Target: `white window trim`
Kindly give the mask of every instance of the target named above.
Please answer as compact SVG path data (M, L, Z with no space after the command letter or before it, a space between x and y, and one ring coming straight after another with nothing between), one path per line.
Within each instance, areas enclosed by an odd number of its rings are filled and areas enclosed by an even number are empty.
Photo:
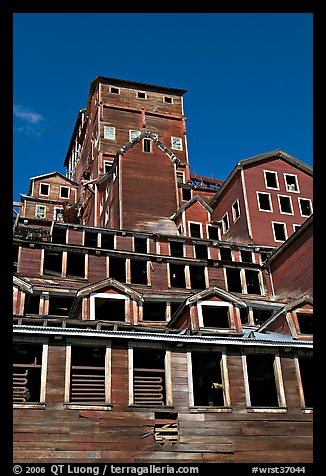
M228 214L228 212L226 212L223 216L221 220L222 222L222 226L223 234L227 234L230 229L230 222ZM226 216L227 220L227 225L228 223L227 229L226 227L224 219Z
M96 320L95 311L95 299L98 298L102 298L112 300L116 299L117 300L122 300L126 301L125 314L125 321L123 322L130 322L130 298L122 294L119 294L101 293L94 292L89 295L90 305L90 314L89 319L92 320Z
M59 193L60 198L68 199L70 198L71 188L67 186L64 186L60 185L60 195ZM62 194L62 190L63 188L68 189L68 197L63 197Z
M146 100L147 98L147 93L144 91L137 91L136 93L136 97L139 99ZM139 93L142 94L146 95L144 96L146 97L141 97L140 98Z
M308 198L307 198L302 197L298 198L300 214L302 217L307 218L313 213L312 200ZM310 204L311 214L309 215L303 215L302 212L301 201L304 200L305 200L309 202Z
M174 102L174 98L170 96L163 96L163 102L169 104L173 104ZM166 97L167 98L170 100L172 101L166 101Z
M300 193L299 182L298 183L298 178L296 174L284 173L283 172L285 188L287 192L296 193ZM290 176L295 177L296 187L297 185L297 190L292 190L288 188L288 185L286 179L287 176Z
M222 248L229 248L231 252L231 261L235 261L235 256L234 252L235 253L233 249L228 246ZM221 249L219 246L218 251L218 259L221 260L222 260L221 253Z
M181 175L182 175L182 180L181 182L178 180L177 180L179 183L185 183L185 172L183 171L176 171L177 178L178 178L178 174Z
M277 190L281 189L279 187L278 173L276 171L268 170L263 170L264 174L265 187L268 189L273 190ZM266 173L273 173L275 175L276 179L277 187L271 187L267 185Z
M41 182L39 185L39 195L44 196L49 196L50 194L50 184ZM42 185L46 185L48 188L48 192L47 194L41 193L41 187Z
M288 236L286 223L282 222L281 222L271 221L272 229L274 240L276 242L283 243L287 240ZM275 235L274 224L278 224L283 225L285 233L285 239L283 240L277 240Z
M36 205L35 210L35 216L36 218L40 218L41 219L46 218L46 206L42 205ZM44 209L44 215L43 217L39 217L38 214L38 209L40 209L40 208Z
M171 148L174 150L184 151L183 150L182 137L172 136L171 137ZM173 143L176 138L178 140L178 146L175 146Z
M258 208L259 211L270 213L273 213L273 205L271 195L269 192L266 192L256 191L257 200ZM270 208L271 207L269 210L263 209L260 207L259 194L268 195L269 197Z
M241 211L240 206L239 199L236 199L233 203L231 207L232 213L233 223L236 223L239 219L241 215ZM236 203L238 204L239 216L237 217L236 218L234 206L235 202Z
M199 243L193 242L193 255L195 259L211 259L210 246L206 243ZM197 258L196 253L196 244L202 245L207 247L207 258Z
M119 95L120 93L121 92L119 87L114 86L110 86L109 88L109 92L112 94L116 94ZM117 90L117 93L116 91L112 92L112 89Z
M264 288L262 275L261 270L257 269L251 269L245 267L240 269L240 278L242 274L243 276L243 282L244 284L242 293L249 294L247 289L246 272L247 271L254 271L258 273L258 278L260 290L260 294L258 295L264 296L265 294L265 290Z
M113 140L113 142L116 138L116 128L112 126L104 126L103 131L103 138L107 140ZM110 130L110 133L107 132Z
M293 227L293 231L295 232L299 229L301 225L299 224L294 224L292 225ZM299 228L296 228L297 227Z
M199 327L201 328L205 328L204 323L202 307L205 306L227 307L229 307L228 312L229 328L222 328L216 327L216 329L218 329L222 331L224 330L228 332L229 332L230 328L235 330L235 325L234 320L232 314L229 309L234 308L232 304L228 302L218 301L212 301L206 300L208 301L200 301L197 303L198 319Z
M188 231L189 237L194 238L202 239L203 237L203 229L202 224L201 222L189 221L188 222ZM190 232L190 224L195 224L200 225L200 237L192 237L191 233Z
M280 214L293 215L294 215L292 200L292 198L291 196L278 194L277 196L278 200ZM281 197L288 198L290 203L291 211L292 212L286 212L282 211L281 207L281 203L280 199Z
M54 207L53 214L53 220L55 221L59 221L56 219L56 215L57 211L62 211L63 213L63 207Z
M105 159L104 161L103 159L103 169L104 173L108 173L109 172L105 172L106 166L107 166L111 167L113 163L113 160L109 160Z
M212 224L207 224L206 227L206 233L207 239L215 241L219 241L221 237L220 236L220 227ZM217 232L218 238L210 238L209 235L209 229L212 228L217 229Z
M135 139L141 135L141 131L137 130L131 130L130 128L129 133L129 138L130 142ZM136 137L131 137L135 134L132 133L136 133L138 134L134 136Z
M153 153L153 141L152 139L148 137L144 137L142 140L142 151L148 153ZM149 151L145 151L145 145L145 141L149 141L147 142L146 143L149 143L150 149Z

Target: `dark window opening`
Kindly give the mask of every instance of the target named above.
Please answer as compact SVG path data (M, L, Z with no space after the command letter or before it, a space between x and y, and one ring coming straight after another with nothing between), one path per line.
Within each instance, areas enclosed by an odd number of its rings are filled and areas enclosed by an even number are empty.
M240 274L240 269L226 268L226 272L227 280L228 291L233 292L241 293L242 292L242 288Z
M143 320L154 321L165 321L166 319L166 303L164 302L146 302L146 300L143 304Z
M270 253L265 252L261 252L260 254L261 258L261 262L263 263L267 260L270 255Z
M172 97L164 96L164 102L166 103L170 103L171 105L173 101Z
M155 415L154 432L154 438L158 443L163 444L167 441L169 444L173 444L179 440L178 419L178 414L169 412L155 412L154 417Z
M114 249L114 234L104 233L102 233L101 236L101 247L105 249Z
M146 99L146 93L142 92L137 92L137 97L142 99Z
M219 238L219 234L218 232L219 228L215 226L210 226L212 225L208 226L208 235L209 239L218 240Z
M119 88L111 87L110 86L109 92L115 94L120 94L120 92Z
M290 197L283 196L279 196L279 200L281 212L285 213L292 214L292 207Z
M275 236L275 240L280 241L285 241L286 239L285 229L285 225L281 223L273 223L274 234Z
M191 189L189 188L182 188L182 199L186 201L189 201L191 198Z
M302 386L304 395L304 399L305 407L313 407L313 389L315 388L315 384L313 368L312 366L313 362L312 358L306 357L299 357L298 359Z
M40 193L41 195L45 195L47 196L49 195L49 191L50 187L48 184L40 184Z
M25 307L24 314L32 314L37 315L39 314L40 296L41 295L26 295L25 300Z
M247 293L250 294L261 294L260 286L259 281L259 273L258 271L250 270L245 270L246 281L247 287Z
M266 182L266 186L269 188L278 188L277 178L277 174L274 172L267 172L266 170L265 174Z
M249 310L246 306L246 308L240 308L240 319L242 324L247 325L249 324Z
M204 327L225 328L230 328L229 315L229 308L225 306L219 306L201 305L203 320Z
M135 237L134 238L134 248L135 252L142 253L147 253L147 238Z
M165 352L160 350L134 349L133 358L134 371L133 374L133 382L134 404L143 405L163 405L166 403L165 394Z
M179 241L170 241L170 252L171 256L179 257L183 257L183 242Z
M170 307L171 319L172 317L176 311L177 311L181 304L180 302L170 302Z
M48 313L49 315L58 316L68 317L74 298L72 297L64 296L66 297L56 296L51 296L50 294L49 301L49 309Z
M250 251L245 250L241 250L241 261L245 263L251 263L253 262L252 257L252 252Z
M266 193L258 193L258 197L259 205L260 210L271 211L272 208L271 205L270 195Z
M54 252L46 250L44 250L44 255L43 274L52 275L57 275L61 276L62 270L62 252Z
M222 248L221 246L220 251L221 260L228 261L232 261L232 255L231 248L223 247Z
M299 327L301 335L302 334L308 334L313 335L313 314L299 313L296 314Z
M120 299L116 299L104 298L95 297L95 320L101 320L114 321L125 322L125 300Z
M106 399L105 390L105 347L92 348L84 346L72 347L71 358L70 402L75 403L83 403L88 402L96 404L97 403L105 403Z
M259 309L253 308L253 316L254 324L257 325L262 325L266 320L270 318L273 313L273 311L271 310Z
M288 191L298 191L298 187L297 180L296 176L292 175L285 175L285 177L286 187Z
M205 289L206 287L205 274L205 268L200 266L189 266L190 274L191 288L198 289Z
M80 277L84 278L85 272L85 256L84 254L76 253L72 253L68 252L67 255L67 267L66 276L69 277Z
M233 216L234 220L235 220L240 217L240 213L239 204L237 200L236 202L234 202L232 206L233 212Z
M13 349L13 403L40 402L41 382L42 352L42 345L22 344L14 344Z
M304 216L309 216L312 214L312 210L310 200L304 199L300 199L299 202L300 207L301 211L301 214Z
M170 283L171 287L184 288L186 287L185 278L185 270L184 265L179 265L170 263Z
M190 228L190 236L196 238L201 238L201 225L196 223L191 223L189 224Z
M227 214L222 217L223 233L226 233L229 229L229 223L228 214Z
M70 188L68 187L64 187L64 186L60 188L60 197L63 198L69 198L70 190Z
M98 234L97 232L87 231L85 229L84 240L84 246L91 247L97 247L97 240Z
M200 244L196 243L195 246L195 255L197 259L208 259L208 249L207 245L203 244Z
M249 384L251 406L275 407L279 406L278 401L277 390L273 365L274 363L274 355L260 354L256 354L254 355L247 355L246 359L247 363L248 380Z
M192 352L192 371L193 381L194 403L195 406L224 406L224 397L222 377L221 366L222 354L218 352L214 353L208 352L207 353L201 352Z
M13 272L17 272L18 266L19 247L20 246L14 245L13 245Z
M126 280L126 262L125 258L111 257L110 255L109 262L109 277L111 277L118 281L122 282L123 284Z
M52 242L54 243L58 243L65 244L66 242L66 228L62 227L55 226L53 227L52 236Z
M138 284L143 284L147 285L148 283L147 270L147 261L137 260L130 260L130 261L131 283Z
M145 152L149 152L147 153L151 152L151 141L152 140L144 138L146 139L143 139L143 151Z

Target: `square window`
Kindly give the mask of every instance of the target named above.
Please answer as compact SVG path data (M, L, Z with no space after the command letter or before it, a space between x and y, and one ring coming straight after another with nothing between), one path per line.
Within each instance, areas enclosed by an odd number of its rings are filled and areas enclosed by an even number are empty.
M220 259L223 260L228 261L232 261L232 253L231 248L225 247L221 247L220 250Z
M104 127L104 139L115 140L115 127L105 126Z
M107 298L95 297L95 320L101 320L112 321L125 322L125 299L110 299L109 294Z
M197 223L189 223L189 226L190 236L196 238L201 238L201 224Z
M277 173L273 171L264 171L265 180L266 188L277 189L279 189L278 178Z
M137 93L137 97L141 99L146 99L146 94L147 93L138 91Z
M297 321L299 326L300 332L300 334L304 334L313 335L313 314L309 313L296 313Z
M312 200L308 199L299 198L299 203L301 216L308 217L312 214L312 206L311 201Z
M49 196L50 190L50 185L48 184L42 183L40 184L39 193L40 195Z
M264 211L272 211L272 207L271 198L269 193L259 192L257 192L257 195L259 210Z
M171 140L171 145L172 149L177 150L183 150L182 143L182 138L178 137L173 137L172 135Z
M70 195L70 187L60 186L60 198L64 198L68 199Z
M147 238L138 237L134 237L134 251L138 253L147 253Z
M184 253L184 249L183 242L181 241L171 241L169 242L170 248L170 255L176 257L183 257Z
M141 132L136 130L129 130L129 135L130 141L131 141L137 138L141 135Z
M198 259L208 259L208 248L206 244L195 243L194 247L195 249L195 257Z
M245 263L251 263L253 262L252 257L252 252L247 250L241 250L241 261Z

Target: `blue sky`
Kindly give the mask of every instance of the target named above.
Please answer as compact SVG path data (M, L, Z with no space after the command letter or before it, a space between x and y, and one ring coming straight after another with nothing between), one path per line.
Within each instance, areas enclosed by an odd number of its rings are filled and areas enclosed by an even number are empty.
M90 83L96 76L105 76L183 89L187 90L184 101L191 172L224 180L228 176L238 161L279 148L307 164L312 165L313 144L312 97L313 14L309 13L55 13L15 13L14 19L13 59L14 65L13 97L14 101L14 143L13 184L14 200L19 200L19 193L27 193L30 177L56 170L65 174L63 165L78 111L86 106Z

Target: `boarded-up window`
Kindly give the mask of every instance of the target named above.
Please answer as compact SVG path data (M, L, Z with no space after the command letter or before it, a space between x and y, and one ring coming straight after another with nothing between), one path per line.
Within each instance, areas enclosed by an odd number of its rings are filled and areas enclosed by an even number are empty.
M166 402L165 393L165 351L148 349L134 349L133 358L134 367L133 370L133 384L134 404L143 405L164 405Z
M194 406L224 406L224 388L222 378L222 352L192 352L191 356L192 360L193 391L194 397Z
M176 443L179 439L178 418L178 413L162 412L155 412L154 435L155 441L161 444L168 442L172 444Z
M251 406L274 407L278 407L278 398L276 382L274 370L274 364L275 356L271 354L249 354L246 356L247 370Z
M42 357L42 345L28 344L14 344L13 349L13 403L36 403L41 401L41 379Z

